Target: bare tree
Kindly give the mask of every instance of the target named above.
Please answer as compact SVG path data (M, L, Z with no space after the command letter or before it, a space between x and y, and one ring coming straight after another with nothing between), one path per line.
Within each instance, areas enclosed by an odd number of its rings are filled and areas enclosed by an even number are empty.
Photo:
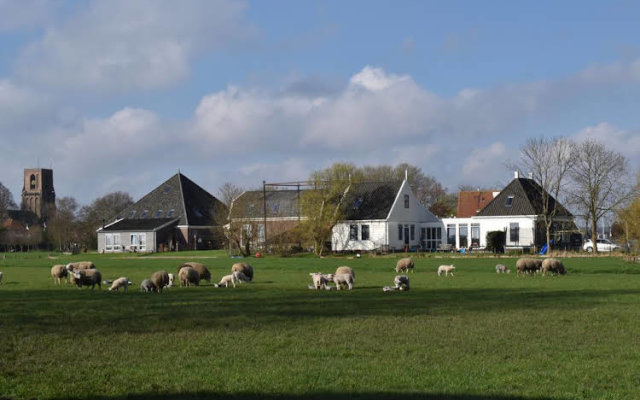
M96 231L105 221L109 221L114 218L117 214L130 206L134 203L133 199L129 193L120 191L116 191L105 195L94 200L90 205L84 206L77 212L78 226L78 240L86 247L93 248L97 248L97 236Z
M616 210L632 197L634 191L629 182L627 160L622 154L609 150L600 142L589 139L575 146L574 158L570 171L573 182L570 194L572 202L579 209L584 212L585 217L591 224L591 237L594 242L597 238L597 225L599 221L606 213ZM594 252L598 247L594 245Z
M546 234L547 254L551 252L551 230L557 219L558 213L561 209L558 202L559 196L569 176L569 171L573 161L572 157L574 147L569 140L562 138L541 138L537 139L529 139L521 149L521 157L516 166L519 170L532 174L532 178L539 184L540 188L541 211Z
M60 251L68 250L77 238L77 215L78 205L75 199L71 197L64 197L56 199L56 214L48 221L47 229L50 236L56 243Z
M0 184L0 221L4 219L5 213L7 209L13 209L18 208L9 189L5 187L1 182Z
M243 193L244 189L230 182L225 182L218 190L221 197L221 201L225 204L227 208L230 208L233 201L235 199Z

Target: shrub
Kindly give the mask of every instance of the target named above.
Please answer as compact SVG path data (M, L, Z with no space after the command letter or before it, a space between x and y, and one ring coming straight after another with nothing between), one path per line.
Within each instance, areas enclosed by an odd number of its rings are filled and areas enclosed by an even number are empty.
M487 245L487 249L495 253L503 253L506 241L506 232L502 231L491 231L487 232L486 239Z

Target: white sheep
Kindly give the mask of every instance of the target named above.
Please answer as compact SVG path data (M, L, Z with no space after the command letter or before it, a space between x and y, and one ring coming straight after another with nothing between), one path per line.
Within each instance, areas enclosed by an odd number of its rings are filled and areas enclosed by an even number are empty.
M437 272L439 277L440 276L444 275L447 276L450 274L451 276L455 276L454 275L453 271L455 270L455 266L453 265L440 265Z
M542 261L541 268L543 277L548 272L549 272L555 275L557 274L566 275L566 270L563 264L560 260L553 258L547 258Z
M413 272L414 268L414 264L413 260L409 257L408 257L398 260L395 269L397 273L405 272L405 273L409 271Z
M79 262L76 262L70 263L66 265L66 269L70 272L77 270L91 269L95 269L96 268L93 262L89 261L83 261Z
M247 282L251 282L253 279L254 274L253 267L250 265L246 263L236 263L232 265L231 271L232 273L237 271L243 273L247 279L243 281Z
M184 286L189 286L193 285L198 286L200 281L200 276L198 272L194 268L186 266L179 269L178 275L181 287Z
M67 277L67 282L68 280L68 272L65 266L66 265L59 264L58 265L54 265L51 269L51 275L55 283L60 284L61 284L61 279Z
M220 282L215 286L218 287L222 287L220 286L228 287L230 283L232 284L235 289L237 283L238 284L241 280L246 282L250 281L248 277L243 273L240 271L234 271L233 273L222 277Z
M327 289L327 283L333 280L333 274L323 274L319 272L315 272L317 273L310 273L310 277L311 276L313 281L313 285L312 288L317 290L320 289Z
M179 269L183 267L190 267L197 271L199 275L199 280L203 280L209 282L210 282L211 278L211 276L209 270L202 263L192 262L186 262L181 265Z
M119 291L119 287L123 287L125 292L129 291L128 290L128 286L133 283L126 277L121 277L111 282L111 287L107 290L111 291L115 291L113 290Z
M340 274L334 274L332 279L335 285L337 290L341 290L342 286L342 285L346 285L350 291L353 287L354 276L351 274L346 273L342 273Z
M150 280L155 290L159 293L161 293L164 287L168 286L169 282L169 276L168 272L164 270L160 270L153 273Z
M406 275L397 275L394 279L394 286L387 286L383 287L383 291L385 292L392 291L408 291L410 288L410 284L409 277Z
M150 279L145 279L141 282L140 286L140 290L143 292L152 292L156 290L155 286L151 281Z
M348 274L352 275L353 280L355 280L355 272L351 267L345 266L341 266L337 268L335 274Z
M171 273L168 274L169 279L169 283L168 283L167 287L174 287L175 285L175 275Z
M510 273L510 269L504 265L502 264L497 264L495 267L496 273L500 274L501 273L505 273L509 274Z

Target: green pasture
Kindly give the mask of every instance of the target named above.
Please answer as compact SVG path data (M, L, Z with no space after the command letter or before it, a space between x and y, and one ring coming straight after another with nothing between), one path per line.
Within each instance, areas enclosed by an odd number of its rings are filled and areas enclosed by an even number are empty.
M0 399L204 399L208 398L279 399L309 398L514 400L519 399L640 399L640 266L615 257L564 258L567 276L496 275L494 265L501 262L514 270L516 258L466 257L456 258L416 257L410 292L383 292L381 287L392 284L397 257L271 257L247 259L255 271L254 282L232 289L216 288L205 282L200 287L172 288L161 294L139 293L138 283L160 268L175 273L181 261L200 261L209 268L215 280L228 273L235 261L222 252L203 252L118 256L91 254L69 256L35 253L0 255L0 270L5 274L0 289ZM127 293L75 287L54 284L49 273L51 265L84 260L93 260L105 280L125 276L136 283ZM310 272L333 272L339 265L349 265L357 272L353 291L309 291ZM437 277L437 265L454 263L455 278Z

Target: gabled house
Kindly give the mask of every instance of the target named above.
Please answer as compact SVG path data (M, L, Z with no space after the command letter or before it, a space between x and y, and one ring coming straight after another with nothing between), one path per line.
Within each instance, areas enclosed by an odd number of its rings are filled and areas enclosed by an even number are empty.
M504 231L506 235L506 248L541 248L547 240L544 228L543 199L543 188L532 179L520 177L517 171L513 180L481 210L475 215L468 218L444 218L442 221L446 229L446 244L456 249L467 248L484 248L486 244L486 234L491 231ZM558 232L575 229L573 215L561 204L557 203L558 210L554 218L556 222L554 231ZM551 196L550 201L550 209L558 201Z
M227 215L227 208L219 200L181 173L177 173L129 207L118 214L115 220L98 229L98 251L105 252L139 251L145 252L192 249L212 249L221 247L222 227Z
M350 185L343 201L345 219L339 222L333 227L332 240L332 251L369 251L379 249L391 251L395 250L429 248L435 249L442 235L442 222L417 200L406 179L401 182L393 182L373 183L369 182Z

